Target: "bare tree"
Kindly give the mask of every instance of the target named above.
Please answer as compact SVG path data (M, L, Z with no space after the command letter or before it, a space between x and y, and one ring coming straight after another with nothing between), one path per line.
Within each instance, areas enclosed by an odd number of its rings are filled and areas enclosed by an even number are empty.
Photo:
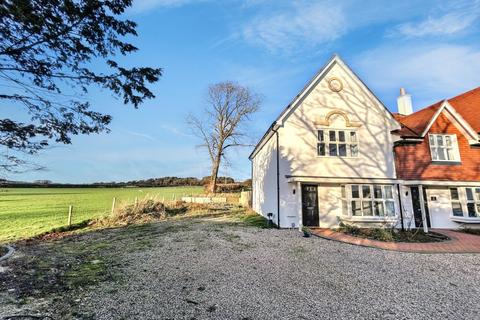
M216 191L218 173L222 159L225 160L225 156L227 149L240 146L250 146L245 142L248 135L244 127L245 123L249 120L251 115L258 111L261 101L260 96L252 91L248 88L232 82L222 82L210 86L208 90L207 100L207 104L201 116L189 115L188 122L194 133L202 138L203 142L200 146L207 149L212 164L210 189L211 193Z

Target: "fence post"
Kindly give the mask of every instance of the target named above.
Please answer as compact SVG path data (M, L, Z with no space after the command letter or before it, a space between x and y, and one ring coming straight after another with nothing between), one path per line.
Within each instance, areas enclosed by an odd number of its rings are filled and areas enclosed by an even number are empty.
M111 214L115 213L114 212L116 201L116 197L113 198L113 199L111 211Z
M68 226L71 226L72 222L72 220L73 206L71 205L69 206L68 219Z

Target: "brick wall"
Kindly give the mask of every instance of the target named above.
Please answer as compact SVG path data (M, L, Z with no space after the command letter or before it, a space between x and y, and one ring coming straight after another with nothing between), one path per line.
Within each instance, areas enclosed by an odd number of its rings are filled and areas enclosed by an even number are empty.
M460 153L461 164L444 164L432 163L428 139L428 135L426 135L422 143L413 145L395 146L395 156L397 175L400 179L417 180L449 180L472 181L480 181L480 148L475 148L470 146L465 136L460 132L456 126L449 121L447 117L441 114L437 119L430 129L428 133L437 133L456 134Z

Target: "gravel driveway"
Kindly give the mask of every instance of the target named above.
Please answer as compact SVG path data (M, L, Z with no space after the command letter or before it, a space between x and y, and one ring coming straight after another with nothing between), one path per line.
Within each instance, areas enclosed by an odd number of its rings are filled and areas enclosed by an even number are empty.
M295 230L267 230L208 220L195 220L186 222L168 222L152 224L146 229L134 234L112 229L100 235L84 235L75 241L99 241L106 238L115 239L114 257L118 263L118 278L81 288L69 294L75 306L71 318L110 319L477 319L480 312L480 256L471 254L425 254L401 253L354 246L316 238L304 238ZM122 250L127 242L144 241L147 237L149 242L139 250Z

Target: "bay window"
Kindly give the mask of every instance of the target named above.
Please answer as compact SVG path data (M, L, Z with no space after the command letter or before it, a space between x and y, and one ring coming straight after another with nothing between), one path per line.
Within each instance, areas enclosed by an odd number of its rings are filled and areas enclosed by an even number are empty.
M480 187L476 187L478 188L466 188L467 211L469 217L480 217Z
M393 187L392 185L363 185L355 184L347 186L348 188L342 185L342 190L346 189L350 192L342 192L343 213L348 212L351 216L362 217L395 217L395 205ZM343 197L345 193L347 197Z
M454 216L463 216L463 213L462 204L460 200L460 197L458 188L450 188L450 194L451 198L452 210Z

